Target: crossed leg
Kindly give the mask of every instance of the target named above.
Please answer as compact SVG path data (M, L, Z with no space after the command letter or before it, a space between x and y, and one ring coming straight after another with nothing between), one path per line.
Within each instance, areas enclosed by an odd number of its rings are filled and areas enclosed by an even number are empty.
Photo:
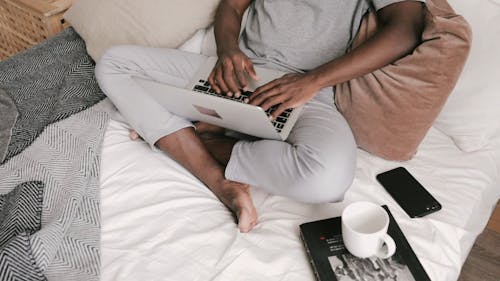
M204 61L205 57L176 50L130 46L117 46L107 51L96 67L96 77L101 88L136 131L131 133L131 137L142 137L151 145L157 147L187 169L207 186L229 209L235 213L238 220L238 226L241 232L249 232L257 222L257 214L249 192L249 186L244 183L228 180L224 177L224 167L214 159L196 133L190 121L171 114L153 100L131 77L133 75L155 80L177 86L182 87L188 83L190 78Z

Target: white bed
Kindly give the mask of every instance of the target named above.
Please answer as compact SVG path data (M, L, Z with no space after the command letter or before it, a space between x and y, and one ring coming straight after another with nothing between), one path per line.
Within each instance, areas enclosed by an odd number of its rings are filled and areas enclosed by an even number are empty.
M302 204L282 197L271 196L253 187L252 194L259 216L259 224L248 234L240 234L231 214L204 185L183 168L160 152L152 151L146 143L128 139L129 127L123 122L111 120L106 133L102 150L101 175L102 238L102 280L194 280L256 280L291 280L314 281L314 276L298 232L298 225L305 222L339 215L346 204L354 201L365 200L388 205L430 278L435 281L452 281L458 278L462 266L478 234L482 232L500 195L500 129L487 135L488 143L478 150L465 152L457 147L456 141L443 132L448 118L455 112L445 107L440 120L428 133L412 161L402 163L387 161L359 150L356 177L343 202L317 205ZM410 219L375 180L375 174L403 165L443 204L442 210L424 218ZM205 32L200 32L183 48L199 52ZM458 10L470 8L465 1L451 1L462 4ZM458 91L466 88L467 81L458 83ZM498 117L498 113L489 114L485 111L483 118ZM449 101L452 105L460 102L459 97ZM500 7L495 0L483 2ZM485 119L487 123L500 121ZM482 112L477 106L473 111ZM489 69L497 71L498 66Z
M282 197L272 196L256 189L252 193L259 216L259 225L247 235L239 233L230 213L200 182L172 160L158 152L154 152L143 142L131 141L128 136L128 126L111 120L103 145L101 173L102 224L102 280L315 280L298 233L298 225L303 222L340 215L345 204L353 201L366 200L388 205L425 269L432 280L456 280L476 237L484 228L500 193L499 179L500 135L495 136L496 146L473 153L464 153L458 150L451 140L436 129L431 129L413 160L405 163L389 162L360 151L355 181L342 203L316 205L301 204ZM375 174L399 165L407 167L443 205L443 210L424 218L410 219L375 181Z

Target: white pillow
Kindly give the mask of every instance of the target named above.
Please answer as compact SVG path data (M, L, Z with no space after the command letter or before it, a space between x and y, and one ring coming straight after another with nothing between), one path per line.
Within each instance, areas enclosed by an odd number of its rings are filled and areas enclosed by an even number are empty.
M213 20L213 15L220 0L93 0L76 0L73 5L66 13L65 18L86 42L88 52L96 62L108 47L119 44L136 44L157 47L177 48L199 29L206 28Z
M456 144L462 151L469 152L478 150L489 144L490 138L500 131L500 0L449 0L450 5L454 8L457 13L463 15L472 27L473 37L471 51L467 62L457 84L436 121L434 127L440 130L452 138Z
M204 39L208 36L206 36L208 28L206 29L200 29L190 38L186 41L180 46L177 48L180 50L200 54L202 53L202 46Z

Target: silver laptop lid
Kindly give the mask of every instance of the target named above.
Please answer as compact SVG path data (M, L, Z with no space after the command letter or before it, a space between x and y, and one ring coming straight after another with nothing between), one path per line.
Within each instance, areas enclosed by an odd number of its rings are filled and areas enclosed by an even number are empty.
M263 138L285 140L288 136L301 111L302 107L294 109L288 114L286 123L281 123L279 118L274 121L269 120L268 116L260 107L240 102L235 101L230 98L212 93L199 93L200 82L205 88L209 85L206 81L217 61L217 57L208 57L186 88L184 89L164 84L139 77L133 77L139 85L145 89L148 93L169 111L180 116L182 116L194 121L202 121L210 123L236 131ZM271 81L284 75L286 73L280 71L258 67L254 67L260 79L256 81L249 79L249 90L252 91L261 86ZM196 87L198 87L198 91L195 91Z
M218 96L209 95L160 83L155 81L133 76L132 78L144 89L148 92L150 96L172 113L186 118L193 121L202 121L213 124L246 134L268 139L274 139L283 140L282 135L278 133L271 123L264 111L259 107L222 98Z

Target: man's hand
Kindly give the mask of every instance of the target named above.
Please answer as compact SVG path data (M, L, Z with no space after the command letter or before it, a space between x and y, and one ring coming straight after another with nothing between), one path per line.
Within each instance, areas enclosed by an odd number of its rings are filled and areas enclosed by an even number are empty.
M284 111L290 108L294 108L304 104L314 97L321 88L317 84L313 82L312 76L305 74L287 74L280 78L274 80L260 87L251 95L249 103L253 105L259 106L266 110L275 105L279 105L276 110L272 113L271 118L275 119L277 117Z
M224 93L229 96L239 97L240 93L240 89L247 90L248 86L247 74L252 79L257 80L258 78L251 61L239 48L230 51L222 52L219 55L217 63L208 78L209 83L218 94Z

